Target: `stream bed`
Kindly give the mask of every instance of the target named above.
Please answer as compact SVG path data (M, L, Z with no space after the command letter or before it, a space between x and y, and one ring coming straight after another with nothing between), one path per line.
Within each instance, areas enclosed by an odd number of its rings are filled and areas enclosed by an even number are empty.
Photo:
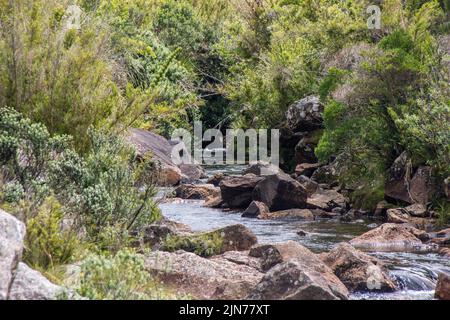
M239 212L225 212L219 209L203 207L203 201L191 200L180 201L161 203L159 206L164 216L168 218L188 225L195 231L204 231L235 224L243 224L257 236L259 243L275 243L290 240L296 241L313 251L317 253L330 250L337 243L349 240L373 228L374 221L364 220L358 220L346 223L335 220L298 221L286 220L269 221L241 217ZM355 293L351 295L351 299L400 299L404 300L419 299L433 299L435 286L439 272L444 271L450 272L450 259L438 255L434 253L423 254L395 252L389 253L369 253L384 261L399 284L400 290L392 293ZM224 172L230 174L238 174L242 171L242 167L235 166L229 167L207 168L207 173L211 175L218 172ZM296 233L300 230L306 231L307 235L302 237ZM160 194L170 191L170 189L161 189Z

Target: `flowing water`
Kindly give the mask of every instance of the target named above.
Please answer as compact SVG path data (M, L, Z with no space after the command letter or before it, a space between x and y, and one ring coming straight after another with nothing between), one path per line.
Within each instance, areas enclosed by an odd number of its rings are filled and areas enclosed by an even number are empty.
M302 221L284 220L270 221L246 218L242 218L239 212L227 212L217 209L204 207L202 201L188 200L161 203L160 207L164 216L168 218L188 225L195 231L204 231L233 224L242 224L249 228L257 237L259 243L275 243L290 240L296 241L315 252L329 251L336 243L347 241L373 228L374 221L361 220L345 223L334 220ZM384 261L389 268L391 273L399 285L400 290L392 293L355 293L350 297L354 299L433 299L437 277L440 271L450 272L450 259L430 253L426 254L406 253L397 252L395 253L370 253ZM230 174L239 174L243 167L233 166L231 167L208 168L207 173L211 175L218 172L224 172ZM305 231L307 235L302 237L296 233L301 230ZM161 194L169 190L161 189Z

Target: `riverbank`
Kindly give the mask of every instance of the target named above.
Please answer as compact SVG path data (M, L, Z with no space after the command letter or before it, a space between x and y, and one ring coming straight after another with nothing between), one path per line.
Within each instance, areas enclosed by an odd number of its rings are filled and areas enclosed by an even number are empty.
M204 206L204 201L175 199L160 204L159 206L164 216L170 219L189 225L193 231L202 232L231 225L240 224L245 226L255 234L260 244L270 244L294 241L319 254L329 251L339 243L349 241L383 224L381 220L370 219L366 217L346 222L336 219L298 220L294 219L268 220L245 218L241 218L242 210L228 211ZM450 272L450 259L435 252L371 252L367 254L379 259L385 263L392 277L398 285L398 289L393 292L354 292L349 295L351 299L433 299L438 276L440 272ZM243 170L242 165L230 168L212 167L207 169L207 175L212 176L219 173L237 175ZM171 188L161 189L160 194L170 194Z

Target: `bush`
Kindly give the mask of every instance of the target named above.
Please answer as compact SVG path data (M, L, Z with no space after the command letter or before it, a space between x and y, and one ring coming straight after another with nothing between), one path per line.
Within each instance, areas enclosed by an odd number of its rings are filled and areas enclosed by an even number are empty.
M426 164L433 166L434 174L442 178L448 175L449 153L449 100L445 97L449 89L448 82L443 75L442 55L436 48L436 40L432 33L434 20L440 15L435 1L425 3L400 24L394 22L399 9L386 17L394 19L390 23L391 32L382 38L375 49L364 53L363 60L352 72L343 78L329 79L325 78L322 87L325 94L333 91L336 83L343 82L349 93L338 102L332 100L329 95L324 114L325 131L315 152L321 162L327 162L336 158L340 161L340 181L355 191L353 195L354 202L371 207L383 198L383 188L386 171L398 155L405 150L411 155L415 166ZM392 6L396 0L383 4L387 7Z
M149 159L138 160L133 150L126 146L120 138L92 130L89 134L91 149L88 153L82 156L69 147L69 137L50 135L45 126L33 123L12 109L2 108L0 114L0 138L1 152L0 164L3 177L2 194L2 202L8 201L10 205L19 204L21 209L19 214L25 222L36 215L40 206L51 193L59 200L66 218L73 219L75 226L86 231L89 239L95 242L104 229L112 227L121 229L121 232L138 232L140 227L159 218L159 211L152 199L155 192L154 179L157 169Z
M320 86L322 69L325 59L348 43L365 38L367 34L367 27L362 18L364 9L360 2L346 1L339 5L334 1L322 0L315 2L282 2L264 7L264 16L273 17L264 23L265 30L264 37L269 43L259 39L255 48L250 56L256 56L257 59L249 59L247 54L236 57L235 65L230 70L235 74L229 78L225 85L224 89L232 103L236 114L234 123L236 127L278 127L285 119L285 113L290 104L306 96L320 91L321 95L333 85L333 78ZM247 27L242 27L236 36L235 42L249 44ZM251 34L262 34L256 26L249 24L255 28ZM225 41L225 50L239 50L228 46ZM249 14L242 19L248 19Z
M27 221L27 231L25 241L25 249L23 258L26 263L36 268L47 270L53 268L58 265L69 263L71 262L75 251L79 245L76 235L68 225L64 226L63 223L64 214L61 210L61 206L55 198L49 196L41 206L36 216Z
M66 136L60 136L56 135L52 137L45 126L40 124L34 123L31 120L24 117L18 112L9 108L0 108L0 163L3 180L2 190L3 196L1 200L12 203L17 203L22 200L30 201L30 207L38 207L50 193L47 174L49 165L52 161L63 153L65 149L69 147L70 138Z
M84 260L81 266L79 285L77 292L82 296L92 300L125 300L174 299L176 296L163 289L160 284L156 283L145 269L143 257L127 249L119 251L114 257L107 257L99 255L91 255Z
M0 106L8 105L23 113L34 121L45 124L51 133L68 134L73 136L76 147L81 150L86 148L86 135L89 126L102 126L120 104L121 97L114 82L111 67L111 61L107 55L108 31L96 21L87 19L78 30L67 29L67 19L64 15L68 1L51 0L0 1L0 12L2 13L0 29Z
M157 169L151 161L147 160L139 162L134 151L124 144L120 138L114 137L91 131L91 151L83 157L73 152L67 151L51 165L49 176L51 186L63 203L66 214L75 218L79 225L84 227L90 240L95 242L99 241L99 235L107 228L113 227L130 232L138 232L140 228L152 222L160 217L160 213L153 200L156 191L154 181Z

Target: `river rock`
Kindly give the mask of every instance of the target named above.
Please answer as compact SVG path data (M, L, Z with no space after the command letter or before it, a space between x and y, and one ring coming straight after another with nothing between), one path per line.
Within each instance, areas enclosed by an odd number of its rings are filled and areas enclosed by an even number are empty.
M244 175L249 174L253 174L259 176L265 176L277 174L277 173L282 172L280 168L279 167L269 163L259 161L259 162L254 163L252 164L241 173Z
M406 225L390 223L386 223L351 240L350 244L359 249L366 251L380 251L419 252L426 252L434 249L435 248L422 244L421 240L416 236L424 232Z
M212 184L217 187L219 186L220 182L224 179L225 175L222 173L217 173L215 174L207 180L208 185L209 184Z
M296 178L296 179L305 189L307 191L308 197L315 193L319 188L319 184L316 182L305 176L301 175Z
M441 300L450 300L450 274L446 273L440 273L438 277L438 279L435 292L435 297Z
M220 194L220 188L216 187L211 184L182 184L175 189L175 193L176 197L183 199L189 199L204 200L210 197L218 197Z
M301 163L297 165L295 169L295 173L300 176L305 176L309 178L310 178L317 168L318 169L320 166L320 164L316 163Z
M381 218L383 218L387 216L387 210L393 206L386 201L384 200L377 203L374 213L374 217Z
M416 171L410 183L410 191L412 203L417 203L424 204L428 203L433 196L435 192L435 187L433 178L432 173L432 168L428 166L420 166Z
M145 258L145 266L148 271L167 286L172 287L177 290L177 293L190 295L196 299L230 299L235 300L245 298L262 277L262 273L255 269L246 265L233 263L225 259L216 260L202 258L194 254L181 251L173 253L156 251L149 253Z
M199 181L200 179L204 179L208 178L202 166L193 164L182 164L178 166L181 171L182 174L186 181Z
M181 180L190 181L194 181L199 179L205 177L204 170L199 166L195 164L184 164L177 166L172 160L171 154L174 147L175 146L179 147L180 142L174 141L170 141L159 135L143 129L132 128L128 132L126 139L129 143L135 147L138 156L142 158L149 154L151 155L153 160L159 164L161 168L161 174L159 183L163 185L177 185Z
M435 243L442 246L446 245L450 245L450 228L447 228L436 233L435 236L431 240L432 243Z
M26 232L25 225L20 221L11 215L0 209L0 300L7 300L9 291L14 272L21 258L24 244L23 243L24 237Z
M316 256L307 249L296 251L297 256L285 262L280 263L271 268L264 276L260 282L251 291L247 298L255 300L343 300L348 299L348 290L334 274L331 269L327 266Z
M332 209L337 207L345 209L347 206L347 201L345 197L337 191L331 190L318 190L307 199L307 207L311 209L320 209L326 211L331 211Z
M170 220L164 217L161 221L155 222L145 228L144 231L143 242L148 245L153 246L160 243L169 236L178 235L187 235L192 233L191 228L187 225L174 221Z
M386 214L387 216L387 222L392 223L397 223L404 224L404 223L412 225L416 228L426 230L432 227L434 220L426 218L412 217L407 209L408 208L397 208L393 209L388 209Z
M243 212L242 217L251 218L256 218L260 216L265 215L269 213L269 209L265 203L257 201L252 201L248 208Z
M347 217L348 219L348 216L344 215L345 216L341 216L341 213L331 211L327 211L320 209L310 209L310 210L315 218L318 219L333 219L339 217L341 222L348 222L353 220L353 218L349 220L346 220Z
M294 103L288 107L286 114L287 124L288 128L294 132L310 131L322 128L323 124L323 120L322 116L324 109L324 107L317 96L308 96Z
M282 210L273 212L269 212L261 215L257 218L264 220L279 220L283 219L304 220L314 220L315 215L314 215L312 211L307 209L288 209L286 210Z
M215 250L220 254L229 251L243 251L248 250L257 243L257 237L247 228L239 223L235 225L232 225L210 231L197 233L181 234L175 234L175 235L168 244L166 242L160 249L164 251L171 251L182 250L190 252L194 252L207 241L211 240Z
M221 194L217 195L219 196L211 196L205 199L205 201L204 206L212 208L222 208L220 207L224 206L224 202L221 196Z
M263 244L257 245L251 248L248 255L251 257L258 258L261 260L261 267L264 272L270 269L274 266L280 263L285 262L291 259L307 255L314 255L313 253L303 246L296 242L292 241L288 241L283 243L271 244Z
M410 216L417 217L427 217L428 215L427 207L422 204L414 204L404 208L404 209Z
M434 186L432 176L431 167L425 166L420 166L413 175L409 174L411 170L409 169L410 165L410 160L406 152L403 152L393 163L388 172L388 177L385 186L385 195L390 198L403 201L411 204L418 203L425 205L433 195L434 191Z
M275 175L269 176L257 184L253 192L253 200L264 202L272 211L282 210L296 208L304 208L306 204L307 194L306 190L300 183L284 173L280 173Z
M340 243L329 252L321 257L322 261L330 267L336 275L350 291L381 291L388 292L395 291L396 287L395 283L389 275L387 270L379 260L357 250L351 245L347 243Z
M234 208L247 208L252 201L252 197L253 191L257 185L263 178L252 174L248 174L243 176L233 176L225 177L220 183L221 195L223 200L229 207Z
M65 289L52 283L40 273L30 268L25 263L19 263L10 289L9 300L53 300L57 299L59 295L63 295L65 293Z
M245 225L238 224L236 225L232 225L217 229L218 230L212 231L221 235L223 241L222 250L223 252L228 251L239 251L248 250L257 243L257 239L253 232L244 226Z
M249 256L249 251L227 251L225 253L211 257L210 259L219 263L224 260L240 265L245 265L258 270L259 271L264 272L262 265L262 259L260 258Z
M438 253L439 253L439 255L449 258L450 258L450 248L441 248Z
M163 165L161 171L160 175L158 179L158 183L163 186L174 186L180 183L183 178L181 171L178 167L172 166Z
M411 216L405 211L401 208L398 208L394 209L388 209L387 212L387 221L390 223L409 223L411 218Z

